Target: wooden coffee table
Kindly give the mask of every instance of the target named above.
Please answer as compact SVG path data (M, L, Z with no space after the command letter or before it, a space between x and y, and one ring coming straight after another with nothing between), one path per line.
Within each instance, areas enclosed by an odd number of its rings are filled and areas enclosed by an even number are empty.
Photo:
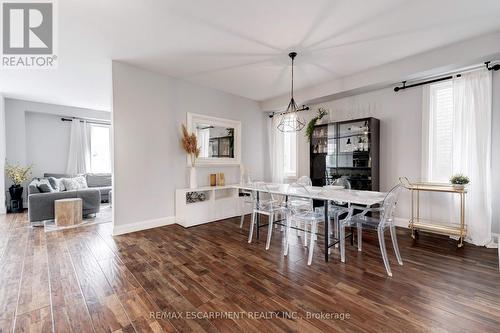
M66 199L55 200L54 204L55 206L55 222L56 226L70 226L82 223L82 199L78 198L70 198Z

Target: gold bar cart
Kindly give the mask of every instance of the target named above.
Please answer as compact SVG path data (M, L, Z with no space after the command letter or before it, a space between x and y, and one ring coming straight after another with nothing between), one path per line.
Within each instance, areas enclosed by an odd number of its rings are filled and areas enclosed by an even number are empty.
M405 177L401 177L400 181L404 187L411 191L411 218L409 222L409 227L411 231L411 237L414 239L418 238L418 232L421 230L433 233L452 236L458 236L459 240L457 245L459 248L463 246L463 241L467 233L465 218L465 196L468 190L464 187L456 187L449 184L417 182L412 183ZM460 197L460 222L455 224L440 224L435 221L424 219L420 217L420 192L430 192L457 193Z

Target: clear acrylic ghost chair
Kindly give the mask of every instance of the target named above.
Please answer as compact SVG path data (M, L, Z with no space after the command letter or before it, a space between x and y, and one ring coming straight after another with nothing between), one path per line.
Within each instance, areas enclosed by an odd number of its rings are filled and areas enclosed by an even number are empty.
M306 186L312 186L312 182L310 178L307 176L302 176L295 182L298 184Z
M291 231L293 223L298 222L295 224L302 224L307 228L309 226L310 240L307 265L311 265L315 242L317 237L316 236L318 229L318 223L324 222L324 215L314 210L313 205L313 199L306 199L310 194L309 190L303 185L295 183L289 186L287 194L289 201L297 198L309 200L309 204L306 210L304 207L298 208L291 207L287 212L286 225L285 245L284 254L286 256L288 255L288 251Z
M268 216L268 231L266 245L266 250L269 249L270 245L273 228L274 219L277 214L281 213L282 216L286 216L286 211L287 209L284 203L280 197L273 194L270 191L267 184L263 182L257 182L253 184L256 189L253 196L253 208L249 234L248 243L252 242L254 228L256 224L257 214L260 214ZM257 195L255 192L259 189L259 200L257 200Z
M293 197L288 199L287 205L289 209L300 210L300 209L307 210L310 208L310 199L299 198L297 197ZM302 185L307 188L307 187L312 186L312 180L307 176L301 176L296 183ZM303 240L304 246L307 246L307 235L306 231L302 232L297 228L297 234L302 236ZM301 223L301 225L297 225L300 229L304 230L308 227L305 223Z
M345 263L345 227L356 226L357 228L358 240L358 251L362 251L362 227L371 227L377 230L381 253L388 276L392 276L386 249L384 235L384 230L389 229L395 253L399 264L403 265L402 259L399 250L393 216L402 185L398 184L387 194L380 208L369 208L352 205L348 216L344 219L339 221L340 233L340 243L341 261ZM367 212L379 212L379 218L366 216ZM353 215L353 209L362 210L361 213Z
M253 208L254 196L255 195L253 191L247 190L241 190L240 192L242 193L244 197L242 214L240 220L240 230L241 228L242 230L244 221L246 208L250 206L251 207ZM252 182L250 177L248 174L244 174L246 175L243 175L241 180L244 185L252 185Z
M349 212L350 207L350 203L332 201L329 207L329 214L330 218L333 218L334 222L333 229L331 226L330 220L329 222L329 230L333 233L335 238L339 240L339 219L341 215ZM333 181L330 185L333 186L342 186L343 189L350 190L351 186L350 182L344 176ZM338 247L337 243L334 247Z

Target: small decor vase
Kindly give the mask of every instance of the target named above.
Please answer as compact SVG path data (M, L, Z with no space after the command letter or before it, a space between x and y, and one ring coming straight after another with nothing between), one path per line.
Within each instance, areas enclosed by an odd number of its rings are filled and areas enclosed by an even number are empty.
M217 175L215 174L210 174L210 186L216 186L217 184Z
M195 189L198 187L197 182L197 178L196 169L193 165L191 168L190 166L190 182L189 180L190 189Z
M12 200L20 200L22 197L23 191L23 187L19 185L13 185L9 188L9 192Z
M219 173L217 179L218 177L218 186L225 186L225 178L224 173Z

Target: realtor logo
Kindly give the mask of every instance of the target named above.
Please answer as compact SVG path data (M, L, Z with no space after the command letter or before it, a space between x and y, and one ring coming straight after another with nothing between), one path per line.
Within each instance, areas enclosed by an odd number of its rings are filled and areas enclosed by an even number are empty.
M52 1L26 3L3 1L2 6L2 46L3 50L2 67L21 68L54 68L57 57L54 54L54 5Z

